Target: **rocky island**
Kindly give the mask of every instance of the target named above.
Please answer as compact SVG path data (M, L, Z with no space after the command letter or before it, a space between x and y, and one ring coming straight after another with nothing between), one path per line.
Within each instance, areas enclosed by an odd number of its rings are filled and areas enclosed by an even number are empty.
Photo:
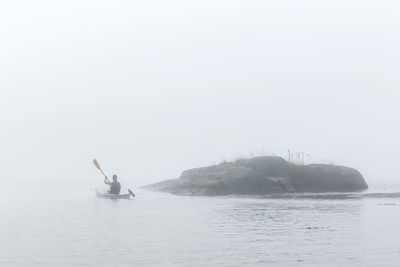
M234 162L226 163L226 162L211 166L187 170L183 172L179 179L173 179L146 186L145 188L182 195L214 196L221 195L260 195L286 193L327 192L351 192L365 190L368 186L360 172L352 168L341 166L322 164L298 165L291 163L280 157L272 156L264 156L238 160Z

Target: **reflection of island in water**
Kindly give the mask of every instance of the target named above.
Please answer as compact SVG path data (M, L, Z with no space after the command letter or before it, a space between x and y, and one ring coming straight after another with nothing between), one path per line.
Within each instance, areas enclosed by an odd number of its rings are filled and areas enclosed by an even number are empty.
M324 164L298 165L289 162L280 157L266 156L238 160L234 162L226 163L227 162L212 166L188 170L183 172L179 179L173 179L147 186L145 188L183 195L206 195L210 196L223 195L263 195L313 192L311 193L330 192L354 192L364 190L368 188L368 186L361 174L355 169L347 167Z
M334 200L335 199L339 200L352 199L373 198L377 199L382 198L400 198L400 192L395 192L391 193L303 193L281 194L275 194L263 196L261 197L263 198L296 199L330 199Z

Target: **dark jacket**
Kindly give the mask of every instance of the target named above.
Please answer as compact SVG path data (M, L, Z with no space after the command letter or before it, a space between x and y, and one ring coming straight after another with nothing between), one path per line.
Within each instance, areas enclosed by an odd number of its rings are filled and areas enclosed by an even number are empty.
M110 181L106 178L105 177L104 183L111 186L110 187L109 193L112 194L116 194L118 195L120 193L121 187L120 183L118 181L108 182Z
M115 181L111 182L110 187L110 194L119 194L121 189L121 186L119 182L113 182Z

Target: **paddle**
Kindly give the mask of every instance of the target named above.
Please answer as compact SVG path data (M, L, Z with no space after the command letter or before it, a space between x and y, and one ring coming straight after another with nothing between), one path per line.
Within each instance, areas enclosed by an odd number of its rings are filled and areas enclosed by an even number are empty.
M99 169L104 176L107 181L110 182L107 177L102 170L97 160L95 159L94 158L93 163L97 169Z
M128 188L129 195L130 195L134 198L135 198L135 194L129 189Z

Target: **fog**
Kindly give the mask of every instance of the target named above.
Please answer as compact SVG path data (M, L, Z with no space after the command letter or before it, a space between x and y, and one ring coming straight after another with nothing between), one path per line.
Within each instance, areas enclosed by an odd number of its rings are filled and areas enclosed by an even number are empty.
M398 179L400 93L399 89L400 5L395 1L297 1L291 0L269 1L150 1L3 1L0 5L0 149L0 174L2 178L22 181L84 182L89 185L94 181L101 180L101 175L90 162L98 158L106 174L117 173L125 183L141 185L176 177L185 169L212 164L245 156L271 154L286 156L288 149L312 155L314 162L326 162L354 167L362 173L369 184L396 183Z

